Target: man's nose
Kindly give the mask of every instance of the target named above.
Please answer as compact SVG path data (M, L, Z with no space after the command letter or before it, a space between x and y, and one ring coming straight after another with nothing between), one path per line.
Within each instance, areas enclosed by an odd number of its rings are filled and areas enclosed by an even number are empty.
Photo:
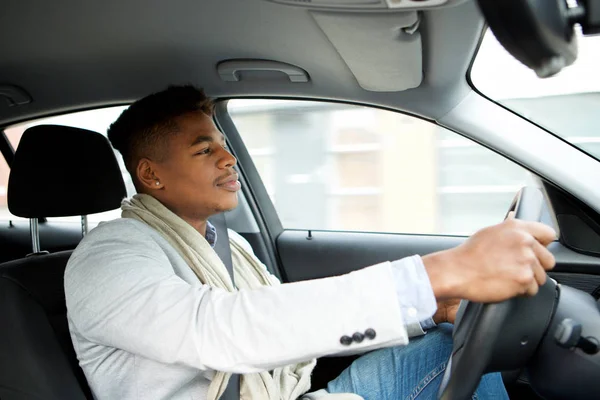
M218 164L219 168L229 168L234 166L237 164L237 160L226 148L222 148L222 155L219 160Z

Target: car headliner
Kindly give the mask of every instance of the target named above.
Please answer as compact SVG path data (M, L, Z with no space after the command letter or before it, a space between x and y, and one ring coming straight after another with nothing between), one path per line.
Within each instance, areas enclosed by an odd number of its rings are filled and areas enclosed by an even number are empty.
M33 102L23 106L7 107L7 102L0 102L0 126L38 116L92 107L127 103L173 83L192 83L205 88L211 97L260 96L287 96L332 99L385 106L435 119L447 113L471 90L467 83L466 74L482 31L483 21L475 1L452 0L455 5L423 11L420 30L423 44L423 81L418 88L397 92L372 92L362 88L336 49L316 23L309 9L278 4L262 0L178 0L174 1L140 0L91 2L74 0L56 2L26 0L4 2L0 16L0 32L2 55L0 59L0 84L20 86L32 96ZM309 84L293 84L280 81L254 82L223 82L217 73L216 66L220 61L239 58L273 60L296 65L306 70L312 79ZM375 22L383 13L365 13Z

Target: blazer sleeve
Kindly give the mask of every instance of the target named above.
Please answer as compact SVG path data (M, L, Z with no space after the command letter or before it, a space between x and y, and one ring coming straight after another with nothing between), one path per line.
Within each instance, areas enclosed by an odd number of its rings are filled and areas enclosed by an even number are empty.
M280 283L277 277L270 273L267 268L262 262L255 254L249 242L242 236L236 232L228 228L228 234L230 241L234 241L240 245L249 255L269 273L270 278L274 283L278 284ZM406 323L407 336L411 338L420 336L425 335L425 331L420 323ZM397 279L397 276L394 277Z

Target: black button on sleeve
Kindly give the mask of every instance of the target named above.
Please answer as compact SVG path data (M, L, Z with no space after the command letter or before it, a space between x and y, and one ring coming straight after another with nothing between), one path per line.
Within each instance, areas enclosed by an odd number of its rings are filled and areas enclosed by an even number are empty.
M351 343L352 345L353 339L349 336L345 336L347 335L340 337L340 342L342 345L349 346Z
M359 332L357 332L353 334L352 338L356 343L360 343L364 340L365 336L365 335Z
M373 329L370 328L366 330L364 334L367 339L373 340L376 336L376 331Z

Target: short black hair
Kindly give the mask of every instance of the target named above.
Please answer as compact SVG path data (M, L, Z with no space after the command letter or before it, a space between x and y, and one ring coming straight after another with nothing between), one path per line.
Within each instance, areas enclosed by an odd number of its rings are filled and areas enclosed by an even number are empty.
M139 160L144 157L149 157L159 160L164 156L162 150L165 146L167 137L179 130L175 119L187 113L200 111L212 117L214 110L214 103L205 94L203 90L190 85L170 86L165 90L152 94L137 101L124 111L114 123L110 125L107 134L112 146L122 154L126 167L136 182L136 170Z

